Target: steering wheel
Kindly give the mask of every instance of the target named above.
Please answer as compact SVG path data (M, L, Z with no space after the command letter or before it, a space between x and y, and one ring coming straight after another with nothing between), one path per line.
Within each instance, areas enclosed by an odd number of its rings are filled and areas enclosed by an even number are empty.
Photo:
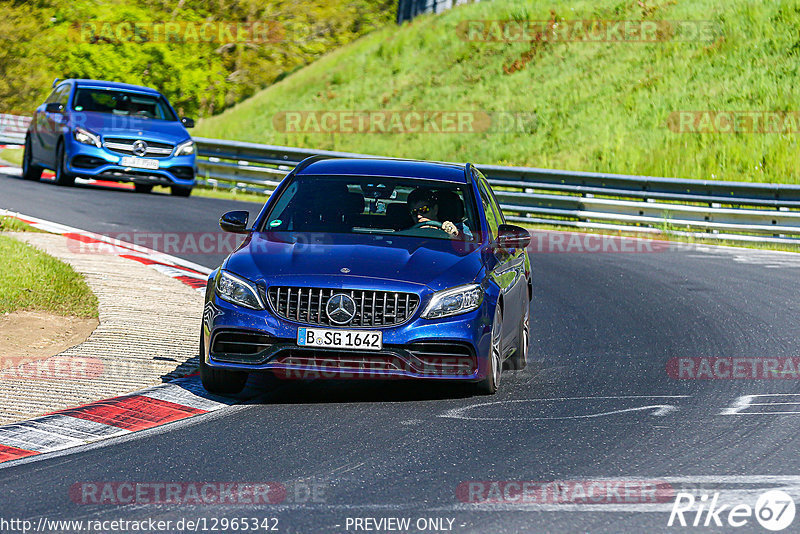
M448 235L449 235L442 227L442 223L434 220L428 220L430 221L425 221L417 223L410 228L413 229L433 229L438 230Z

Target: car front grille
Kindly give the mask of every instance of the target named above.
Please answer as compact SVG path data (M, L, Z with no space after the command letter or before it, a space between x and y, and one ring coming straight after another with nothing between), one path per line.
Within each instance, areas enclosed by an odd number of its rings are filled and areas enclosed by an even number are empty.
M306 324L328 326L373 327L392 326L404 323L412 316L419 304L419 296L413 293L383 291L318 288L280 287L273 286L268 289L268 300L274 312L282 318ZM330 296L345 294L352 298L356 306L355 315L349 323L339 324L332 322L325 311Z
M103 146L109 150L118 153L128 155L135 155L133 151L133 143L139 139L111 138L105 138ZM145 153L139 157L168 157L174 149L174 145L170 144L146 140L142 140L148 145Z

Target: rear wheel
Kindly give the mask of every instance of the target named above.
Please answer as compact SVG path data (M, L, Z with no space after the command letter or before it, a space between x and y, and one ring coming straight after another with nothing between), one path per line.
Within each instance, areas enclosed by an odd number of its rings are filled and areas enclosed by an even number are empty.
M25 140L22 170L22 177L26 180L40 180L43 168L33 164L32 143L29 135Z
M150 184L134 183L134 188L137 193L144 193L146 194L151 192L154 186Z
M172 185L170 187L171 191L171 195L179 197L189 197L191 193L192 189L191 187L187 187Z
M75 177L66 171L66 160L67 158L65 148L63 142L59 142L56 152L56 161L55 184L62 186L70 186L74 184Z
M202 332L201 337L199 359L199 368L201 380L204 388L211 393L224 394L236 394L242 391L248 379L248 373L244 372L219 369L210 367L206 362L204 351L204 337Z
M530 310L528 306L520 323L517 343L515 353L508 361L509 367L510 369L519 370L525 369L527 365L527 356L529 348L530 334Z
M481 381L476 384L476 390L479 394L488 395L495 394L498 388L502 371L501 337L502 327L502 313L498 304L496 308L492 328L489 359L488 357L486 377Z

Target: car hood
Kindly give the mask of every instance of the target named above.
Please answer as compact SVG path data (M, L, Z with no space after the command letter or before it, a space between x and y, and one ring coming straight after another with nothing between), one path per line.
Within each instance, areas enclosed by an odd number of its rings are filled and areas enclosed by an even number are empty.
M226 261L223 268L252 280L291 285L319 285L325 287L343 287L347 286L380 288L407 284L426 287L435 291L473 281L481 269L481 249L479 244L448 240L379 235L319 234L269 232L251 234Z
M82 127L100 135L104 138L109 137L137 138L175 144L189 138L189 134L179 121L168 121L136 117L120 116L106 113L88 112L71 112L70 117L70 127Z

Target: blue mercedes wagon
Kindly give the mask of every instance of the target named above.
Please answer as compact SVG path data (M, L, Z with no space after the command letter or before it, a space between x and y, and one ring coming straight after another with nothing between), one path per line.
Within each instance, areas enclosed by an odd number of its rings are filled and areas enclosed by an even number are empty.
M503 367L524 368L529 342L530 305L532 296L531 265L526 250L531 238L527 230L507 223L486 178L474 166L401 160L359 159L329 159L314 156L300 163L280 184L250 225L248 211L227 212L220 220L222 230L246 234L244 241L208 278L201 336L200 375L207 391L231 394L242 390L250 373L269 372L281 378L405 378L472 383L479 392L491 394L497 390Z
M195 125L192 119L179 117L163 95L151 88L121 83L93 80L70 79L53 82L53 92L36 110L25 137L22 176L29 180L39 180L45 168L55 171L55 184L72 186L76 177L117 182L132 182L138 192L150 192L154 185L170 186L172 195L189 196L195 183L195 146L186 129Z

